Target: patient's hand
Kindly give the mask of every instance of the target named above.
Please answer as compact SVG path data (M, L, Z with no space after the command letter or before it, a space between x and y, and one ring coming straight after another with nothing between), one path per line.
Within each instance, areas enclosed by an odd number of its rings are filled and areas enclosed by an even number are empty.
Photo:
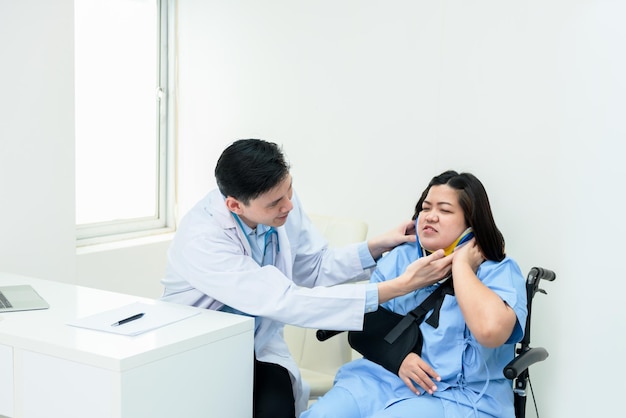
M418 384L422 389L430 394L432 394L437 388L433 380L440 381L440 376L419 356L415 353L409 353L403 361L398 372L399 376L408 387L415 393L419 395L420 391L415 387L414 383Z
M456 248L453 254L454 256L454 263L465 263L469 265L475 273L476 273L480 264L486 260L474 237L465 245L459 248Z

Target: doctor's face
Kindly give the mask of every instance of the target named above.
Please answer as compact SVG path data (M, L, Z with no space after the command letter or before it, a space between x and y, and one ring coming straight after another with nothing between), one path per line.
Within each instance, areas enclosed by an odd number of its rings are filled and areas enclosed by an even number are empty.
M258 197L249 201L249 205L245 205L241 202L231 197L227 197L227 205L231 211L235 213L250 227L254 229L260 224L276 227L282 226L286 223L289 212L293 209L293 205L291 201L293 193L291 176L288 174L277 186L262 194Z
M424 201L418 217L417 232L420 241L423 247L427 250L433 252L439 249L444 249L451 245L465 230L467 226L465 222L464 212L459 204L457 191L447 185L437 185L431 187Z

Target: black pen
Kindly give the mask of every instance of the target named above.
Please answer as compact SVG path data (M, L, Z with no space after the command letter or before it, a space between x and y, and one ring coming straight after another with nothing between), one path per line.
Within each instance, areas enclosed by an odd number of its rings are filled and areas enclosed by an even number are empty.
M144 313L140 313L124 319L112 324L111 326L117 326L136 320L142 318L144 315Z

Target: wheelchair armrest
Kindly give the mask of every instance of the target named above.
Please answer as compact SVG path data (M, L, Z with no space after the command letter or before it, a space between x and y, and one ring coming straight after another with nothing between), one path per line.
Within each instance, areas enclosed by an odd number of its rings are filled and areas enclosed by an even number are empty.
M332 337L345 331L325 330L317 330L316 333L316 338L320 341L322 342L327 340Z
M505 367L503 371L505 378L512 380L519 376L522 372L529 368L531 365L544 360L548 357L548 353L546 349L542 347L538 347L534 348L531 348L517 356L510 362Z

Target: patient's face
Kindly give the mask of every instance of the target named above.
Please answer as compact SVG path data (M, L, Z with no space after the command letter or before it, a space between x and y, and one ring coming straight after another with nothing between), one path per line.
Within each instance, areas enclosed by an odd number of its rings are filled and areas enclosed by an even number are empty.
M449 246L464 232L467 227L465 223L463 211L458 202L458 195L456 190L446 185L440 185L431 187L424 202L418 218L417 229L417 233L423 247L431 252L440 249L444 249Z

